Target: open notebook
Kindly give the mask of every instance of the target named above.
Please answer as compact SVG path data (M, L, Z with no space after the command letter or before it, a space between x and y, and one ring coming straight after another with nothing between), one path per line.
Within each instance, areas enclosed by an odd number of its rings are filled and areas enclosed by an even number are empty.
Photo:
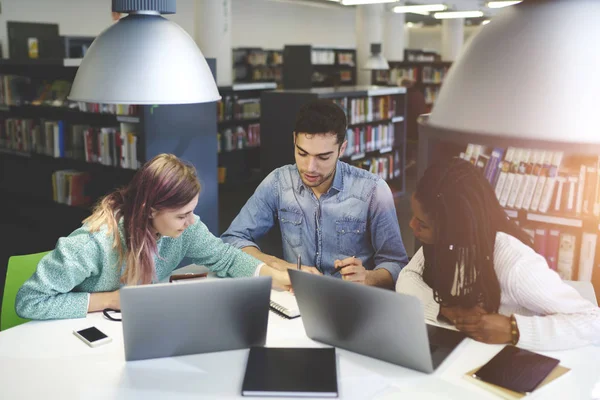
M300 316L300 313L296 298L293 294L287 291L283 291L272 289L270 297L270 304L271 310L284 317L290 319L295 318Z

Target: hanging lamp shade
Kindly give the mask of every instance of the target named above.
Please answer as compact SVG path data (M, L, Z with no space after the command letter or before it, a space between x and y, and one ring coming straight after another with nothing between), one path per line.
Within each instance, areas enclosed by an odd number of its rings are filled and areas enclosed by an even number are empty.
M174 14L176 9L176 0L113 0L112 5L114 12L129 14L102 32L94 41L86 53L79 67L69 96L70 100L87 102L117 104L185 104L218 101L220 97L215 80L205 59L195 42L179 25L161 16L161 14Z
M363 69L368 70L389 70L389 65L387 61L381 53L381 44L377 43L371 43L371 54L368 59L363 68Z
M597 18L600 13L600 0L527 0L519 4L504 9L472 39L447 74L429 119L419 129L439 129L488 136L535 141L600 145L600 125L598 121L598 94L600 90L600 54L597 50L597 40L600 36L600 25ZM598 151L598 146L578 146L581 151Z

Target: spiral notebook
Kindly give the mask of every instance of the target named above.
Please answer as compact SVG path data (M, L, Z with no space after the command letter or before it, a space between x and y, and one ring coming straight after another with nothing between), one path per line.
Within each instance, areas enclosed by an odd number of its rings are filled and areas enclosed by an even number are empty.
M289 319L295 318L300 316L300 313L296 298L293 294L287 291L283 291L272 289L270 297L270 304L271 310L283 317Z

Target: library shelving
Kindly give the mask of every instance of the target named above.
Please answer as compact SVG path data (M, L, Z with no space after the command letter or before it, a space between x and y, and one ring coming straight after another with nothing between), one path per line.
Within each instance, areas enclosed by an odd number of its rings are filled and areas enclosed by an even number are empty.
M260 139L261 95L263 91L276 89L277 85L273 82L265 82L263 83L248 83L219 87L219 92L223 98L217 103L217 117L218 125L217 144L219 175L219 184L234 185L251 178L252 172L260 170Z
M160 153L172 153L196 166L202 186L202 192L196 211L214 234L218 234L218 216L217 155L214 150L217 146L216 103L181 105L150 105L140 106L79 103L66 100L80 60L64 60L22 61L0 60L0 174L1 224L4 232L13 232L10 245L5 247L12 254L49 250L54 247L58 238L69 234L89 215L95 202L105 194L128 183L141 164ZM215 60L208 60L214 72Z
M532 237L535 250L546 258L550 268L555 269L564 280L591 281L598 296L600 292L600 249L599 245L600 224L600 146L581 143L573 143L531 139L452 131L428 125L428 115L420 116L418 171L418 177L422 176L427 166L436 160L456 156L464 158L478 167L492 186L500 203L505 209L507 216L515 221Z
M232 50L233 54L233 71L234 83L267 82L271 82L282 83L283 50L270 50L259 48L236 48Z
M354 87L318 88L299 90L279 90L262 93L261 142L261 170L266 174L274 169L287 164L294 164L293 132L296 115L301 106L315 99L330 99L345 110L348 120L347 138L348 142L347 149L341 160L371 171L387 181L395 196L400 196L405 193L406 109L406 89L399 87L355 86Z
M415 85L423 92L427 105L430 111L438 96L441 85L451 65L451 62L431 61L388 61L390 68L389 70L378 70L372 72L372 82L377 85L398 86L403 78L407 78L415 82Z
M437 52L420 49L404 49L404 60L410 62L437 62L441 61L441 55Z
M355 86L357 81L356 50L348 48L319 47L307 45L286 45L284 49L283 64L283 88L288 89L302 89L344 86Z

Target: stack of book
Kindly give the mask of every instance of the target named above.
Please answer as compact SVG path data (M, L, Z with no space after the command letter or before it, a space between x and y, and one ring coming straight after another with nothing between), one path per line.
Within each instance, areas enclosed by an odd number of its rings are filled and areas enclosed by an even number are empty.
M470 144L460 157L469 161L479 168L494 189L500 205L506 208L508 216L517 217L519 211L527 213L526 221L545 222L546 226L524 227L533 238L536 251L547 258L549 266L554 269L565 279L591 280L598 238L597 223L600 216L600 158L565 157L562 151L547 151L512 147L487 149L482 145ZM586 220L594 221L594 229L582 229ZM576 251L578 242L580 252Z

